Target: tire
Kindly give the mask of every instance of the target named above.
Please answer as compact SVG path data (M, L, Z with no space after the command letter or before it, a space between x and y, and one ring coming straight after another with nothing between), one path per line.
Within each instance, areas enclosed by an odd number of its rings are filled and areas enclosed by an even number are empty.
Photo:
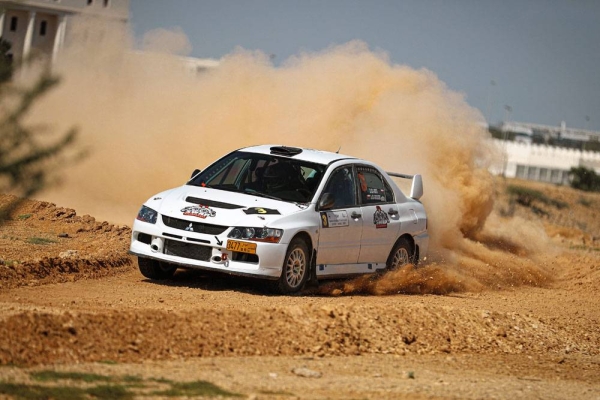
M295 237L290 244L287 251L282 268L282 272L280 278L274 282L274 288L277 293L282 294L289 294L296 293L302 290L306 283L309 274L310 260L308 248L304 240Z
M390 254L386 263L387 271L394 271L399 269L408 264L415 264L414 255L414 250L410 243L407 239L403 238L399 238L392 250Z
M169 264L160 262L156 260L145 258L138 257L138 266L140 271L144 277L154 280L162 280L171 278L176 271L177 267Z

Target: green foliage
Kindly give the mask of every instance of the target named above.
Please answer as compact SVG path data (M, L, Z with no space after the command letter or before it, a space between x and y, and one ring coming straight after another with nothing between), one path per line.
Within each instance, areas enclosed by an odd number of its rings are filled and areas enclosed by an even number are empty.
M0 382L0 394L10 396L15 399L32 400L54 399L71 400L84 400L87 398L85 390L79 388L59 386L52 386L52 387L33 385Z
M32 215L33 214L22 214L18 216L18 219L21 220L25 220L29 219Z
M294 394L286 391L278 391L264 390L260 390L259 393L262 394L269 395L288 396L295 396Z
M12 47L11 43L5 40L0 37L0 83L9 81L12 77L13 72L12 61L11 57L8 54Z
M597 175L593 169L589 169L581 166L582 167L572 167L569 173L571 180L571 187L579 190L595 192L600 192L600 176Z
M131 375L119 376L109 376L90 373L51 371L53 370L43 370L29 373L30 378L39 382L44 382L40 385L19 383L0 382L0 398L6 395L16 399L30 400L35 399L60 399L73 400L96 399L131 399L138 395L146 396L183 397L240 397L239 394L229 392L209 382L204 381L182 382L177 382L161 378L144 379L140 377ZM169 386L166 390L156 391L156 383ZM67 381L58 386L57 381ZM92 383L101 383L96 385Z
M540 191L537 190L516 185L508 185L506 190L509 195L514 198L517 203L527 207L535 207L533 203L537 202L554 207L558 209L563 209L568 207L567 203L559 200L553 199L547 196Z
M592 206L594 203L592 200L584 198L585 197L580 197L577 202L579 204L583 205L583 206L588 208Z
M77 387L67 386L47 386L9 383L0 382L0 394L8 395L16 399L33 400L58 399L65 400L85 400L90 398L111 400L128 399L132 399L135 395L122 386L118 385L104 385L91 387L86 389Z
M52 244L50 243L55 243L57 242L51 239L36 237L31 237L33 238L28 238L27 242L31 244L41 245Z
M101 399L111 400L126 399L132 399L135 395L129 391L124 387L120 385L100 385L102 386L97 386L87 389L86 392L94 398Z
M46 187L56 182L57 170L65 165L67 161L76 161L86 154L82 151L73 148L77 135L77 130L73 128L61 135L56 136L51 134L46 126L32 126L24 123L36 102L59 84L59 78L52 73L49 67L36 77L29 80L26 87L12 81L13 76L17 76L23 71L26 64L14 66L7 54L11 44L0 38L0 192L12 193L21 198L30 197ZM0 211L0 220L5 219L7 214L18 204L18 200Z
M72 380L75 381L92 382L101 381L106 382L112 380L108 377L102 375L86 373L70 372L65 372L48 370L44 370L31 373L30 376L34 379L38 381Z
M154 392L153 395L172 397L195 396L199 396L214 397L218 396L231 397L240 397L240 395L235 393L229 392L207 381L197 380L199 381L187 382L172 382L170 389L162 391Z

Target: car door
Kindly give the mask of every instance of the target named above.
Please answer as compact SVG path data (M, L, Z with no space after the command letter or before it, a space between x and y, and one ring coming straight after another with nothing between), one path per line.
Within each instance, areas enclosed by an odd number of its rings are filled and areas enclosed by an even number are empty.
M359 257L358 263L385 263L400 231L400 225L399 208L395 201L393 192L386 180L377 169L364 165L356 165L356 172L359 185L359 196L363 221L363 227Z
M355 172L352 165L345 165L334 170L321 193L320 200L328 194L333 197L333 203L328 208L319 210L320 221L319 238L317 253L317 263L320 267L319 271L323 272L326 265L356 264L359 256L363 221L360 215L360 205L358 204ZM334 273L336 268L329 268L327 272Z

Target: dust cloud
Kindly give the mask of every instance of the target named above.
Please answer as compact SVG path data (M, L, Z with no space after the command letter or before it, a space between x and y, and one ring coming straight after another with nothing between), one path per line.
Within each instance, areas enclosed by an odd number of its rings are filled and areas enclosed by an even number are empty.
M539 232L523 232L518 245L510 240L515 237L496 220L486 226L494 201L494 182L487 169L495 156L488 133L477 123L484 120L478 111L467 104L463 94L452 91L430 71L391 63L386 53L370 50L364 42L354 41L315 53L302 53L275 67L264 52L237 49L222 59L219 67L195 74L180 61L192 49L183 31L151 31L138 44L124 28L81 19L70 21L74 39L57 60L56 71L64 78L61 86L39 104L32 119L63 130L74 125L80 128L82 144L91 150L90 157L66 171L63 185L43 193L40 197L111 222L130 224L142 202L155 193L184 183L194 168L203 168L230 150L249 145L273 143L335 151L369 159L394 172L422 173L426 192L422 200L428 210L431 252L425 267L373 279L369 277L325 287L328 293L443 293L520 284L540 284L548 277L533 259L538 249L530 243L542 243Z

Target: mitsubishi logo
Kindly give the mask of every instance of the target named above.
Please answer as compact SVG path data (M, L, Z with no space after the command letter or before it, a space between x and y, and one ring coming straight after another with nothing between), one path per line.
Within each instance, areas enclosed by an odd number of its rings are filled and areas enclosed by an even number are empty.
M189 231L194 232L193 225L193 223L190 223L189 226L188 225L185 229L185 231Z

